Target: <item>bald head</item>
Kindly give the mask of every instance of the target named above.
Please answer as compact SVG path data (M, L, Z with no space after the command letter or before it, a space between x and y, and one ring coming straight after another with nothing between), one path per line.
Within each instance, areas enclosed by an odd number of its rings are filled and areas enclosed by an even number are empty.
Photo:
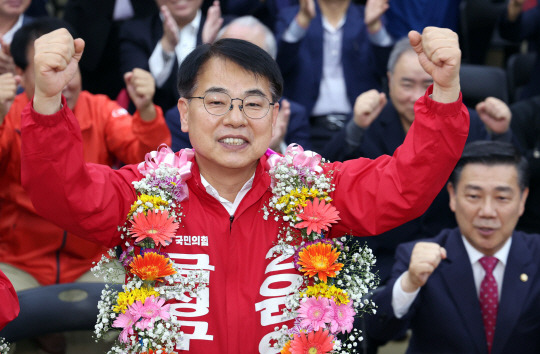
M277 52L277 47L274 35L266 26L253 16L242 16L234 20L222 29L216 39L227 38L241 39L252 43L263 49L275 59Z

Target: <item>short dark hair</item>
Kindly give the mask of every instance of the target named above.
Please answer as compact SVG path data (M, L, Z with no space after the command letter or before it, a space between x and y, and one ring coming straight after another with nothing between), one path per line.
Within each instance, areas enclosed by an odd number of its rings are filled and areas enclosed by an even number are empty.
M528 162L524 156L522 156L518 149L511 144L506 142L481 140L470 143L465 146L463 153L452 173L449 180L455 187L459 181L463 168L468 164L481 164L490 166L499 165L510 165L516 168L518 175L518 181L521 192L529 186L529 169Z
M15 32L10 47L11 54L14 60L15 65L25 71L28 65L27 57L28 46L41 36L48 33L61 28L66 28L75 39L76 37L75 32L68 23L60 19L53 17L41 17L25 25Z
M201 67L212 58L216 57L225 59L233 62L248 71L253 73L258 76L268 79L270 87L273 102L278 101L282 94L283 86L283 79L281 73L277 64L268 53L256 45L246 41L238 39L225 38L219 40L212 44L204 44L197 47L185 58L178 70L178 90L181 97L191 97L196 87L196 81Z

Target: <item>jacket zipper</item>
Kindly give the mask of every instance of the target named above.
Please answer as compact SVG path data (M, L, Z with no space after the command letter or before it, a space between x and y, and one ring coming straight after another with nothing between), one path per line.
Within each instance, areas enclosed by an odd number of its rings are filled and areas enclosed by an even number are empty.
M232 231L232 224L234 220L234 215L231 215L230 218L230 231Z

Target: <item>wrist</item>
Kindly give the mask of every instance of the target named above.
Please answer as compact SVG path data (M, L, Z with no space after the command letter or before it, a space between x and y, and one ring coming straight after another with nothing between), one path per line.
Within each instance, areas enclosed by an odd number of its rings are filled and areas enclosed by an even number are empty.
M296 21L300 27L306 29L309 27L311 20L311 19L309 16L302 13L298 13L296 17Z
M401 287L404 292L408 293L412 293L416 291L419 287L414 284L411 279L409 271L406 271L401 279Z
M369 34L373 34L379 31L382 27L382 22L379 20L366 24Z
M153 103L149 103L151 104L146 105L143 107L137 107L137 111L138 111L140 116L143 121L147 121L148 122L154 120L156 117L156 111L154 106Z
M170 53L174 54L174 47L165 37L161 39L162 54L170 54Z
M458 79L458 83L454 85L448 87L444 87L440 86L435 83L433 86L433 91L431 97L434 101L442 103L451 103L455 102L459 99L460 91L460 85Z
M36 90L36 92L33 98L33 107L36 112L45 115L51 115L58 112L62 108L62 104L61 93L58 94L51 97L47 97L40 94Z

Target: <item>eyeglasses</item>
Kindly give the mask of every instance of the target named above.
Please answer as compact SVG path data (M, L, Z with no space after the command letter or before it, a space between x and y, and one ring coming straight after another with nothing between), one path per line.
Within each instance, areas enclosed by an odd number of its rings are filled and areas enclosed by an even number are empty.
M205 94L205 96L200 97L194 96L186 98L188 99L202 99L205 108L208 113L213 115L220 116L224 115L233 109L233 101L238 99L241 103L238 107L248 118L255 119L260 119L266 116L269 110L275 103L271 103L266 97L259 95L251 95L247 96L243 99L237 98L231 98L227 93L221 92L209 92Z

